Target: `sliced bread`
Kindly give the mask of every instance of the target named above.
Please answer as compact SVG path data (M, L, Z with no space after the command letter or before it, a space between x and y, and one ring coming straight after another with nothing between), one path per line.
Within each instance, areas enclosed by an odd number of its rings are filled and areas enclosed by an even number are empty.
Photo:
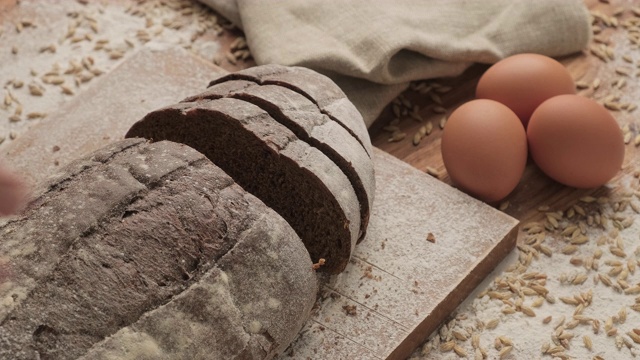
M231 97L247 101L265 110L270 116L293 132L300 139L323 152L327 157L337 164L351 182L360 203L361 225L359 240L364 238L373 201L375 189L373 163L364 149L344 128L324 114L320 112L317 106L306 97L288 88L276 85L261 85L241 80L231 80L211 86L204 92L198 95L187 98L184 102Z
M182 103L152 112L131 127L126 137L142 137L154 140L170 140L188 145L203 153L226 172L242 187L259 198L286 219L300 236L314 261L326 261L321 270L339 274L346 266L360 233L360 206L354 190L349 180L336 164L319 150L300 140L288 129L276 121L266 112L257 106L235 98L222 98L214 100L189 103Z

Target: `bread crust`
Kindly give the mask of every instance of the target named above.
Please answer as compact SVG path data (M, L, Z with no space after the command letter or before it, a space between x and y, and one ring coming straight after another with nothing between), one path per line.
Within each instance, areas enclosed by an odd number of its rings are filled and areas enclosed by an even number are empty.
M216 344L221 352L211 351L196 357L213 359L246 354L252 359L268 359L278 353L296 336L314 303L317 286L309 255L296 234L284 220L260 201L235 184L232 179L201 154L186 146L165 141L150 144L140 139L128 139L113 144L71 164L38 189L36 195L22 216L0 227L4 236L0 251L0 358L25 359L41 358L74 359L85 354L88 358L131 357L137 351L145 351L138 358L160 354L157 358L174 359L200 353L208 344ZM176 323L161 329L157 322L167 317L176 319ZM108 344L117 344L116 349L138 349L126 354L110 352ZM195 341L206 334L206 341Z
M345 128L361 144L371 159L372 156L372 147L366 126L360 113L350 101L341 89L329 78L312 70L303 67L269 64L249 68L222 76L210 82L209 87L231 80L239 80L252 81L262 85L272 84L286 87L303 95L315 104L325 114Z

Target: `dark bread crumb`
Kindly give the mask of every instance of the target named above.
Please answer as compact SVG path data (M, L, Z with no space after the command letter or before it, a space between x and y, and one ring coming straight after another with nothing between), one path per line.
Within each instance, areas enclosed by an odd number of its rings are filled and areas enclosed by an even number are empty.
M353 188L342 171L322 153L303 142L259 107L237 99L224 98L205 102L183 103L152 112L132 127L126 136L169 140L185 144L198 150L223 169L243 188L258 197L287 220L302 239L313 259L325 258L327 263L320 270L336 273L341 272L347 265L360 229L360 219L359 204Z

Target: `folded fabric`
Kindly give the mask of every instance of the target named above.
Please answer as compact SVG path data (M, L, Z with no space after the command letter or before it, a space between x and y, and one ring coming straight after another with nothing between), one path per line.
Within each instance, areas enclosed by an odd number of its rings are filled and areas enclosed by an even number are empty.
M244 30L252 54L257 63L305 66L330 76L345 92L361 112L367 125L371 124L389 102L408 86L409 81L459 75L473 63L492 63L512 54L528 52L554 56L566 55L583 49L591 37L589 14L582 0L388 0L358 0L340 1L318 0L201 0Z

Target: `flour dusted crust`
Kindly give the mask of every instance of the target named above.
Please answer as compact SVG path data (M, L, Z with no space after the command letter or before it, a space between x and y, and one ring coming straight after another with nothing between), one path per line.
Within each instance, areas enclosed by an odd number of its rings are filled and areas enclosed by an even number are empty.
M300 316L300 309L307 311L315 299L315 293L309 292L306 284L297 279L300 269L298 264L305 263L303 255L287 235L288 225L280 218L265 216L258 219L256 226L244 232L238 240L238 245L218 261L218 266L210 271L197 283L174 298L171 302L143 315L139 321L121 330L101 343L95 345L84 358L89 359L220 359L269 359L283 351L291 340L291 328L299 329L306 318ZM289 293L307 295L289 297ZM313 281L312 275L306 280ZM140 343L147 344L140 348Z
M272 84L287 87L303 95L316 104L319 109L350 132L360 143L371 158L372 148L367 129L361 115L338 86L329 78L312 70L302 67L269 64L249 68L223 76L210 82L209 87L231 80L240 80L251 81L261 84Z
M21 217L0 227L3 237L0 250L0 358L25 359L44 358L71 359L85 355L89 358L191 358L189 354L202 354L201 358L223 358L227 355L253 359L271 358L293 339L307 317L315 298L316 282L308 254L296 234L281 217L235 184L233 180L201 154L186 146L168 142L148 143L138 139L128 139L111 145L71 164L38 190L34 199ZM213 349L205 353L207 344Z
M322 258L327 261L322 269L337 274L346 267L359 235L361 217L359 203L353 187L347 177L338 166L319 150L300 140L288 129L259 107L248 102L232 98L221 98L216 100L182 103L152 112L132 127L126 137L143 137L156 140L164 139L186 144L200 151L234 178L238 184L261 199L289 222L304 242L314 262Z
M361 226L359 240L364 239L374 197L375 185L373 163L364 149L350 133L326 115L320 112L317 105L304 96L288 88L277 85L261 85L243 80L230 80L210 86L204 93L187 98L184 102L202 101L208 99L217 99L227 97L237 98L253 104L268 112L270 116L293 132L300 139L308 143L319 150L336 163L349 179L355 191L359 201L361 210Z

